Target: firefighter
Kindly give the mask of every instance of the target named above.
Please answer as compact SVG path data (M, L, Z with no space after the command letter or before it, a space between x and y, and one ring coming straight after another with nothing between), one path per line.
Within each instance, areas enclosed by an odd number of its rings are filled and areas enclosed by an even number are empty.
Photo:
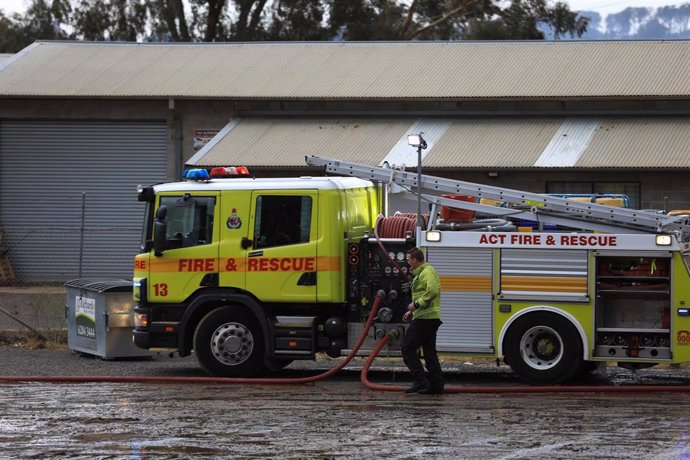
M418 248L413 248L407 252L409 266L413 270L412 290L412 301L403 317L406 322L412 317L411 323L406 332L401 348L402 355L405 363L412 373L413 385L405 391L409 394L442 394L444 385L443 376L437 354L436 345L437 332L441 324L440 297L440 280L436 271L430 264L426 263L424 253ZM418 353L420 346L423 352L427 373L426 375Z

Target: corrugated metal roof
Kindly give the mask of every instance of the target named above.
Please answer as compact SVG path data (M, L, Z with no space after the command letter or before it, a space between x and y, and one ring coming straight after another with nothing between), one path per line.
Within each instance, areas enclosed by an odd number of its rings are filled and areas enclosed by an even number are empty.
M254 166L307 166L303 158L307 155L317 155L348 159L355 162L368 163L373 159L379 160L405 134L411 123L407 120L377 119L243 119L231 122L234 126L222 139L199 152L188 163L202 165L229 165L250 164Z
M432 98L673 97L690 97L690 40L673 41L601 41L441 42L318 42L191 44L158 44L83 42L37 42L21 52L6 65L0 67L0 96L130 97L267 98L293 99Z
M574 118L571 120L565 120L554 135L548 145L535 163L535 166L548 167L554 167L561 166L566 167L575 165L588 146L591 140L596 133L600 125L600 121L596 119L586 120L588 119Z
M530 166L534 164L547 146L561 123L559 118L530 118L505 117L501 118L472 118L454 119L451 126L428 154L424 162L425 166L457 168L498 167L510 168Z
M424 161L425 167L463 169L490 168L494 169L517 168L690 168L690 117L675 117L597 118L593 117L533 118L517 117L414 119L357 118L324 120L320 119L235 119L209 145L188 161L189 165L208 166L246 164L250 166L303 167L305 155L316 155L367 164L378 165L399 149L407 134L414 133L414 126L439 124L439 136L427 151ZM409 146L412 155L416 151Z
M616 168L651 168L656 167L679 168L688 168L690 164L690 117L679 117L663 118L637 118L603 119L601 124L591 143L580 158L577 165L586 168L592 168L601 167L605 165Z

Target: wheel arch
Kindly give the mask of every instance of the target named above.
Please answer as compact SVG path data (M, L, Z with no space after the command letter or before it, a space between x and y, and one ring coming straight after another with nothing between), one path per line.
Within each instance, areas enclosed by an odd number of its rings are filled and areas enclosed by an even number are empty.
M252 313L259 323L263 333L264 349L269 351L270 339L270 329L265 306L249 295L240 291L228 291L212 289L199 292L190 300L181 320L178 334L179 352L181 356L189 355L193 347L193 339L196 328L202 318L215 309L230 305L238 305L245 308Z
M560 316L568 320L575 328L580 338L583 354L582 359L587 360L589 356L589 345L586 332L580 323L576 320L574 316L562 309L546 305L539 305L527 308L517 313L510 318L503 327L499 335L498 342L498 349L501 357L505 357L505 352L504 348L505 338L512 325L521 317L538 312L549 312Z

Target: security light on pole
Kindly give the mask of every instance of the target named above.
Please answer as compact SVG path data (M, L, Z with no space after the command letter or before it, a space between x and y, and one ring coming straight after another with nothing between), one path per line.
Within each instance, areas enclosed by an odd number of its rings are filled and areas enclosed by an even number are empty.
M408 144L413 147L417 148L418 163L417 166L417 242L418 246L421 238L422 224L423 223L421 209L421 189L422 163L422 150L427 149L427 144L423 137L423 133L421 132L418 134L412 134L408 135Z

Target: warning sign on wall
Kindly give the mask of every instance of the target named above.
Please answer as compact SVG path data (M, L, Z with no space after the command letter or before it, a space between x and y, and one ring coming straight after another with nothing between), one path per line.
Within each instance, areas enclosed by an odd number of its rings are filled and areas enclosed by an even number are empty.
M218 129L195 129L193 132L193 145L194 151L197 151L204 147L220 130Z

